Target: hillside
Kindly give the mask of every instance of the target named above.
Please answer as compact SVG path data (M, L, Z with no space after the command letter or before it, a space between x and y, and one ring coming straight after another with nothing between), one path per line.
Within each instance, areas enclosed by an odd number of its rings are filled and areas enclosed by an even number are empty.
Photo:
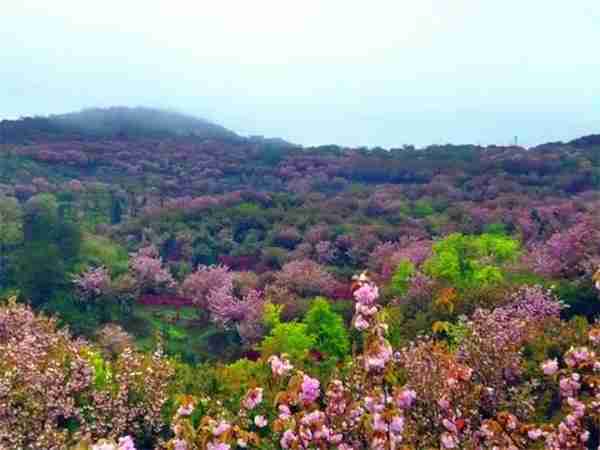
M204 120L178 113L143 107L132 108L122 107L113 107L105 109L95 108L73 113L43 117L28 117L17 120L4 120L0 122L0 144L53 141L79 139L86 140L92 140L116 138L162 138L184 136L206 139L235 140L240 139L235 133L220 126Z
M65 115L2 122L0 152L0 355L0 436L0 448L96 450L278 448L324 448L342 450L409 448L597 448L600 443L597 408L600 343L598 283L600 256L600 146L597 135L530 148L463 145L391 148L298 147L279 139L240 136L205 121L155 110L112 108Z

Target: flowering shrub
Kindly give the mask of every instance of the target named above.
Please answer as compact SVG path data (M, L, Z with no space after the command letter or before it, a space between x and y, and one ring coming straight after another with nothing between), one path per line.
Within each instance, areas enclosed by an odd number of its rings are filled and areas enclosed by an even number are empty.
M548 240L542 243L534 244L532 250L526 259L532 269L541 275L556 278L580 277L584 275L589 276L595 268L593 263L597 261L600 251L598 244L598 233L597 226L591 219L585 218L568 229L552 234Z
M189 275L184 281L180 289L183 294L192 298L195 305L208 312L211 320L223 328L235 328L245 344L257 341L262 335L262 316L264 300L263 294L256 289L249 288L253 283L257 284L257 280L249 280L245 277L249 281L242 285L243 278L230 271L227 266L199 266L196 271Z
M271 320L271 333L261 344L262 358L198 373L207 377L217 374L217 383L232 383L189 395L172 396L173 366L159 354L139 354L124 344L118 329L104 331L105 348L117 348L106 361L97 350L82 342L71 340L66 332L57 332L51 320L35 316L29 309L12 304L0 310L0 349L6 357L0 363L0 445L38 449L67 446L78 440L80 450L132 450L138 437L146 437L168 450L255 448L331 448L347 450L422 448L464 449L524 448L581 449L597 445L600 351L600 327L581 324L574 335L574 327L559 320L562 305L551 291L538 286L523 286L489 309L479 309L446 329L456 331L451 341L423 336L396 350L388 340L388 309L381 304L380 289L363 273L353 283L354 313L351 324L355 336L351 358L344 359L326 376L314 373L306 362L310 350L319 344L341 354L348 349L335 344L327 329L319 329L320 318L333 316L320 299L305 323ZM254 289L241 298L235 295L232 281L208 293L207 306L214 321L225 327L235 326L243 337L242 325L261 324L263 300ZM166 406L173 412L170 433L165 429L162 416ZM444 299L456 291L447 287ZM179 388L190 386L182 379Z
M104 267L98 267L96 268L91 268L73 278L73 282L80 294L80 298L86 301L93 301L108 293L111 283L111 279L108 270Z
M328 296L331 294L337 283L333 276L317 263L308 259L300 259L288 263L284 265L281 271L276 274L275 284L279 286L287 289L301 297L311 297L321 295Z
M234 275L226 266L219 265L213 266L207 266L201 265L192 273L186 277L180 288L183 296L191 298L197 307L205 309L208 307L208 300L210 295L213 291L222 290L228 291L233 289Z
M175 281L170 273L163 265L162 259L158 256L158 250L152 246L142 248L132 255L129 268L131 274L137 285L140 292L158 293L174 289L175 285Z
M112 362L105 361L97 350L80 340L73 340L66 331L57 330L54 320L35 315L29 308L16 304L13 299L7 306L0 308L0 427L0 447L15 449L21 448L45 450L55 448L66 448L82 436L88 436L92 439L120 437L127 433L134 435L155 434L164 427L161 411L167 399L169 382L173 374L170 363L159 354L146 355L127 348Z

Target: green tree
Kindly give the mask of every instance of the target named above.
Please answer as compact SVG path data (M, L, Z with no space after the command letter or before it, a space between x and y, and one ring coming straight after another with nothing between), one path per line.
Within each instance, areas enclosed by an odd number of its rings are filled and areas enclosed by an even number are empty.
M348 355L350 347L349 337L341 316L333 311L329 302L324 297L317 297L312 303L310 308L305 315L304 322L306 325L306 330L308 334L315 337L315 348L326 355L335 357L341 359Z
M500 234L465 235L458 233L454 233L433 245L433 254L425 263L425 272L435 278L444 280L458 288L467 288L475 286L485 286L499 282L504 279L503 265L508 262L516 260L520 251L520 245L518 241L510 237Z
M0 196L0 256L5 248L13 246L17 244L21 241L23 236L22 231L22 211L17 200L11 197L4 197Z
M267 356L284 353L288 354L293 362L300 362L305 359L310 349L314 347L316 340L315 336L308 333L308 327L306 324L297 322L278 323L271 331L270 335L265 337L260 347L263 356Z
M22 240L23 236L22 225L22 212L16 199L13 198L0 196L0 287L2 287L5 281L9 265L9 253L16 248Z
M122 219L122 209L121 200L114 195L111 195L111 206L110 210L111 220L111 224L115 225L121 223Z
M401 296L405 295L408 290L410 280L411 276L415 273L415 269L414 264L407 260L402 260L398 265L395 270L391 280L390 289L390 293L393 295L401 297Z
M52 195L46 194L40 194L29 200L25 206L25 212L23 225L24 243L17 255L16 264L15 278L23 296L31 301L33 305L38 306L53 298L58 290L67 288L69 282L68 274L75 265L80 255L82 237L79 227L74 223L60 217L58 211L58 203Z

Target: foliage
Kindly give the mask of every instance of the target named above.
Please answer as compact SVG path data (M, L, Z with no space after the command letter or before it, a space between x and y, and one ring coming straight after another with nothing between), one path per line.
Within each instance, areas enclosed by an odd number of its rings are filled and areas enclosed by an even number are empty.
M391 294L400 297L404 295L408 292L410 279L415 272L415 267L411 262L407 260L402 260L398 265L395 270L391 280L390 289Z
M516 260L519 250L519 242L509 237L495 234L484 234L477 236L468 236L456 233L448 236L442 240L434 244L432 257L425 262L425 271L435 278L442 279L457 287L466 288L478 285L487 285L497 283L503 280L504 276L502 268L502 264Z
M303 361L306 357L310 349L314 347L317 341L316 337L308 333L308 327L305 323L291 322L284 322L277 325L272 329L270 334L264 338L260 345L261 352L264 357L285 353L289 355L292 361L299 362Z
M26 205L23 225L24 245L17 251L15 276L22 295L36 305L40 305L52 297L67 284L67 274L79 257L81 244L81 232L76 225L59 217L56 199L50 195L40 195L30 199Z
M330 304L325 298L316 298L312 303L310 308L306 314L304 321L307 327L306 332L310 335L316 337L315 348L325 355L334 357L338 359L342 359L346 357L350 348L349 337L341 316L332 311Z

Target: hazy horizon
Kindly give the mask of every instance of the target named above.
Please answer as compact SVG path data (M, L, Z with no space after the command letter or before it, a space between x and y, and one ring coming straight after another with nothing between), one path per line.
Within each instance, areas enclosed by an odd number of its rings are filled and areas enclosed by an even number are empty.
M444 143L507 144L517 136L521 145L532 145L600 132L600 62L596 56L600 33L600 4L594 1L553 2L509 0L499 3L458 0L449 3L440 0L356 2L329 1L240 3L231 1L189 5L185 2L131 1L124 4L111 0L96 4L57 0L47 7L43 1L26 1L5 5L0 20L1 57L3 64L0 118L67 113L89 107L140 106L164 108L202 117L244 135L255 134L281 138L304 145L329 144L394 147L406 144L423 145Z

